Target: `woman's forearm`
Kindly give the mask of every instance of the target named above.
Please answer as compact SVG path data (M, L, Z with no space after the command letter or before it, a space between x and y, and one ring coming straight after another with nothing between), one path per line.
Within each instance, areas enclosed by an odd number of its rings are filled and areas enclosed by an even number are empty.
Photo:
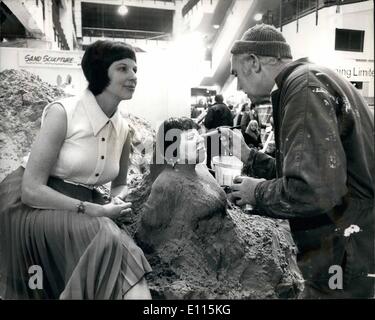
M113 186L111 188L111 196L114 197L118 197L122 199L126 199L125 198L128 193L128 189L127 185L123 184L115 186Z

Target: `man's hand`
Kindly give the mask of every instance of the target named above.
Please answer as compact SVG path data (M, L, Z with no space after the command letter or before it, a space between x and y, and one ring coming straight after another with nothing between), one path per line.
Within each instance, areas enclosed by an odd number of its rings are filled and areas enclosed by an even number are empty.
M237 129L233 130L224 127L220 127L220 132L221 134L220 139L224 148L230 153L234 155L236 157L243 162L245 162L248 158L250 152L250 148L247 146L242 134L240 130Z
M234 198L236 204L240 206L247 204L254 205L256 204L255 193L255 189L258 183L266 180L264 179L258 179L250 177L241 176L237 176L233 181L231 197Z

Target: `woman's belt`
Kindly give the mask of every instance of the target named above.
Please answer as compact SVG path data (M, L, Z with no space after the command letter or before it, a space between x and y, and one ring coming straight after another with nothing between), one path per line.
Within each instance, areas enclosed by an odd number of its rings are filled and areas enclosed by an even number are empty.
M94 186L82 184L77 183L69 181L54 177L50 177L48 181L47 185L53 189L65 195L82 201L86 201L95 203L100 204L104 204L110 202L110 197L109 190L101 186Z
M75 185L80 186L81 186L88 189L92 190L96 187L94 185L90 185L78 183L67 180L62 179L60 179L66 183Z

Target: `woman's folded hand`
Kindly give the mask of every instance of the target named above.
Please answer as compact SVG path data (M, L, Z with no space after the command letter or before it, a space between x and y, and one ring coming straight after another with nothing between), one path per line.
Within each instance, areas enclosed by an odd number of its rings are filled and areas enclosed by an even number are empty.
M132 210L131 208L132 204L131 202L125 202L120 199L120 198L114 197L116 198L113 198L111 203L106 204L102 206L103 208L103 212L102 216L108 217L112 219L114 219L126 214L130 213Z

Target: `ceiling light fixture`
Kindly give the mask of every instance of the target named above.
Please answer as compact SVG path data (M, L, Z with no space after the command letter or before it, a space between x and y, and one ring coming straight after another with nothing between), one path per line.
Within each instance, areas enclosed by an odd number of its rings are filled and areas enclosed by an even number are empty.
M256 15L255 13L254 20L259 22L260 21L263 19L263 15L261 13L257 13Z
M123 0L122 2L123 3L119 6L118 13L123 16L127 14L128 13L128 9L125 5Z
M219 29L220 27L220 25L216 24L214 24L213 27L215 29Z

